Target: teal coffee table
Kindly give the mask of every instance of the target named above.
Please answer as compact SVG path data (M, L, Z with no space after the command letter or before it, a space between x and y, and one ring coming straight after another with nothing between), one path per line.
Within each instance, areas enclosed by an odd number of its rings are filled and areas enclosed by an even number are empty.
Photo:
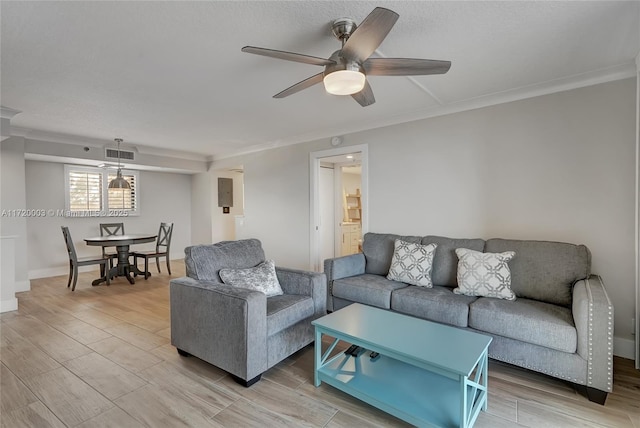
M480 334L356 303L312 322L315 327L315 365L314 382L316 387L324 382L401 419L417 426L460 427L472 427L480 411L487 408L488 347L492 339ZM339 340L363 347L367 351L356 357L341 352L330 357ZM333 342L322 354L322 335L332 336ZM371 351L381 354L375 360L370 357Z

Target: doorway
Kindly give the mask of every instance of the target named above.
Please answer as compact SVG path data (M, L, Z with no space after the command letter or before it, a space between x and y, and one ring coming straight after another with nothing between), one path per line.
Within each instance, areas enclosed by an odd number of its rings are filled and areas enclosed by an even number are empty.
M359 252L362 236L368 228L368 158L367 145L358 145L310 153L310 160L310 217L310 269L314 271L323 271L325 259Z
M336 243L332 257L345 256L361 252L362 236L362 218L363 214L362 203L362 193L361 152L346 154L347 163L339 162L335 164L335 173L337 178L338 184L335 189L335 196L337 208L336 216L339 220L335 227Z

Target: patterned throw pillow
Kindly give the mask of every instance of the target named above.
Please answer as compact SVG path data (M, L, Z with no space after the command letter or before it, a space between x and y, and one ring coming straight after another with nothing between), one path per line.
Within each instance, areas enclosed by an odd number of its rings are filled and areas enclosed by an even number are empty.
M422 244L412 243L396 239L394 245L394 251L390 268L386 279L402 282L413 285L422 286L430 288L433 286L431 278L432 265L437 244L420 245Z
M268 297L282 295L283 292L278 280L275 270L275 264L273 260L268 260L252 268L240 269L220 269L219 274L224 283L231 286L250 289L262 292Z
M510 251L499 253L486 253L458 247L455 251L459 259L458 264L457 275L458 287L452 291L456 294L475 296L491 297L509 300L515 300L516 296L510 287L511 285L511 273L507 263L515 256L515 251Z

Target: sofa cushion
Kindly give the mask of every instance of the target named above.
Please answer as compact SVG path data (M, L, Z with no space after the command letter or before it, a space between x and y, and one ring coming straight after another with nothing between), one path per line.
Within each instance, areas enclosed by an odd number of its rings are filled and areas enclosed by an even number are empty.
M270 336L279 332L301 321L314 315L314 304L312 296L288 294L267 298L267 335Z
M471 250L464 248L459 248L455 250L459 258L457 275L458 279L458 287L452 291L456 294L490 297L510 300L514 300L517 298L510 287L511 281L511 275L508 263L515 255L515 252L511 251L500 253L487 253Z
M393 291L391 299L391 310L429 320L447 324L459 327L467 327L468 323L469 305L477 299L476 297L458 295L454 294L449 287L435 286L432 288L409 286L404 288Z
M365 233L363 243L363 252L366 258L365 273L369 274L382 275L386 276L388 274L394 250L394 244L396 239L400 239L407 242L416 243L420 243L422 238L415 236L403 236L391 234Z
M511 286L517 297L523 297L566 306L571 305L571 290L575 281L589 277L590 272L591 256L587 246L556 242L491 239L486 241L485 252L494 252L515 251L517 255L509 264L512 279Z
M336 280L333 280L332 295L343 299L386 309L390 309L392 291L408 286L404 283L388 280L384 276L368 274L355 276Z
M235 241L222 241L214 244L190 246L185 248L185 263L187 276L199 280L204 280L222 282L218 271L223 268L247 268L256 266L265 261L265 255L259 240L255 239L246 239Z
M458 285L457 280L457 272L458 258L455 253L455 248L466 248L477 251L483 251L485 244L484 239L455 239L438 236L425 236L420 243L425 244L433 243L437 245L433 263L433 267L431 276L433 284L437 285L454 287Z
M262 292L268 297L282 295L283 291L278 280L275 269L275 264L273 260L268 260L252 268L232 269L226 268L220 269L219 274L224 283L235 287L246 288Z
M568 308L553 304L522 298L512 301L488 298L480 298L470 305L469 327L489 333L565 352L572 353L576 352L577 344L577 334L571 312Z
M397 239L395 243L392 261L387 279L413 285L419 286L432 287L431 274L433 260L436 244L431 244L425 245L407 242Z

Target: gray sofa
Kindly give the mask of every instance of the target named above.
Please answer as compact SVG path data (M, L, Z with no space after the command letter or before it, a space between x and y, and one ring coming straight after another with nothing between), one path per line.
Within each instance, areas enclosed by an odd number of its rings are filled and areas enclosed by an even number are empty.
M185 250L186 277L170 280L171 342L182 356L193 355L232 374L235 380L247 387L259 380L262 373L285 358L314 341L314 333L311 321L326 314L326 280L324 274L276 267L276 275L284 294L267 298L263 292L227 285L222 282L219 273L222 268L241 269L252 268L264 262L265 256L259 239L236 240L207 245L189 246Z
M580 385L591 401L603 404L612 388L613 308L600 276L590 274L591 256L587 246L554 242L498 239L454 239L437 236L402 236L387 234L368 233L364 236L363 253L326 260L324 266L328 284L328 310L333 311L355 302L391 310L417 317L479 332L493 337L489 352L490 358L536 371ZM457 263L456 248L466 248L487 253L515 251L516 255L508 264L511 271L511 287L517 297L515 301L455 294L453 290L457 285ZM436 243L431 274L433 289L387 280L393 254L395 239L424 244Z

